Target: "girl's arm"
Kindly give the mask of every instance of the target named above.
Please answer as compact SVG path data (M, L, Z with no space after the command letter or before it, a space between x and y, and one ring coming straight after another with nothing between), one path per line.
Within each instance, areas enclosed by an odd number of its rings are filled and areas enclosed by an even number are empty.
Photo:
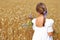
M53 34L54 28L53 30L54 26L53 23L54 25L54 21L52 19L50 23L49 22L48 30L48 34L49 36L53 36Z
M54 31L52 32L48 32L49 37L50 36L53 36L54 35ZM53 24L52 29L55 30L54 28L55 28Z

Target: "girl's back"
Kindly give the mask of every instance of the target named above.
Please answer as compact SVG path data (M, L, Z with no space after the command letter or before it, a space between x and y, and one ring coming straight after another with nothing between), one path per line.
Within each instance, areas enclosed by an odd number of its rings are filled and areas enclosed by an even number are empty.
M43 27L44 26L40 27L37 27L35 23L36 22L36 18L32 20L34 33L33 36L32 40L52 40L52 36L50 36L49 37L48 32L52 31L51 32L53 31L52 27L53 21L52 19L46 19L45 26Z

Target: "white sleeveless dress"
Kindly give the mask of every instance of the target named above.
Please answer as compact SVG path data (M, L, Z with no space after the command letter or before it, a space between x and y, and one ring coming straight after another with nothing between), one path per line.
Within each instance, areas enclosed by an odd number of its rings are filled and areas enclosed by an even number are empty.
M52 26L54 22L54 20L52 19L46 19L45 24L45 26L40 28L41 27L38 27L35 25L36 19L35 17L32 21L33 25L32 27L34 31L34 33L32 39L33 40L53 40L53 37L48 35L48 32L53 32L53 30Z

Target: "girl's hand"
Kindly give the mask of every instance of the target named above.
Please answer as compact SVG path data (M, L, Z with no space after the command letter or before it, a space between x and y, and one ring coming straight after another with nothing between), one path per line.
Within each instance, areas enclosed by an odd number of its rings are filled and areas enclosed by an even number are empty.
M48 34L49 36L53 36L53 32L49 32Z

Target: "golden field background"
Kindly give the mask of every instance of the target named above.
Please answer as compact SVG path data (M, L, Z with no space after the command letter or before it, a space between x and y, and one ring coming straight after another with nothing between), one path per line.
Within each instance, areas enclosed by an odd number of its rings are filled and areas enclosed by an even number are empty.
M0 0L0 40L31 40L32 38L33 32L31 23L31 19L29 19L29 15L30 17L32 14L33 19L35 17L37 17L37 13L35 9L37 3L41 2L45 3L48 9L48 13L47 18L51 18L54 19L54 23L55 21L54 26L54 31L55 29L54 34L54 40L60 40L60 0Z

